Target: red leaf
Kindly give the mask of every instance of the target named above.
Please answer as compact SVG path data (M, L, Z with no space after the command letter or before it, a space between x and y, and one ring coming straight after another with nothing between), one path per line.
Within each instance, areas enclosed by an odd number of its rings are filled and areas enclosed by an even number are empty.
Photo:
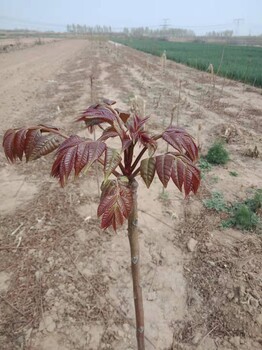
M169 180L171 176L173 163L174 159L172 155L168 154L164 154L156 157L156 170L159 178L165 188L166 188Z
M128 180L125 178L119 178L116 180L109 180L105 183L103 187L99 206L98 207L97 213L99 217L102 216L101 227L105 229L112 226L115 230L123 224L124 220L128 218L132 208L132 193L130 188L128 185Z
M96 104L89 107L82 113L81 117L76 120L77 121L91 122L95 119L96 120L96 124L98 124L106 122L112 125L114 124L112 123L116 120L116 116L107 106L107 105Z
M106 143L99 141L93 141L86 139L80 138L79 136L73 135L62 143L58 149L56 155L56 159L54 163L52 168L51 175L60 179L61 186L64 186L71 173L74 167L75 175L77 177L84 167L88 168L96 161L97 161L106 149Z
M107 139L112 137L113 138L117 136L119 136L119 135L113 126L109 126L111 127L106 128L103 132L100 138L99 139L100 141L104 141L107 140Z
M200 184L200 173L199 169L195 166L191 160L185 156L173 154L174 159L171 177L173 181L180 191L182 191L182 187L184 184L184 187L185 195L188 196L190 192L196 193Z
M31 154L32 154L37 143L41 137L42 135L40 129L31 129L27 131L25 142L24 146L25 150L26 161L28 162L30 159Z
M187 197L190 192L196 193L200 184L200 172L198 168L194 165L191 159L184 155L173 153L169 153L156 157L156 168L159 179L163 183L164 187L166 187L171 176L174 183L178 188L181 192L183 187L184 187L185 194Z
M27 135L27 129L21 129L16 132L16 133L14 141L14 147L16 151L17 155L20 160L22 160L23 155L25 147L26 133Z
M4 135L3 140L3 145L5 154L7 159L9 159L12 163L14 162L16 158L16 154L14 146L14 142L16 131L12 129L8 129Z
M122 111L118 109L114 109L118 112L120 118L124 123L125 125L128 120L130 116L130 113Z
M198 149L192 138L184 129L174 127L170 127L162 134L162 138L174 148L180 152L181 153L186 152L187 156L193 161L196 161L198 158Z
M26 161L34 160L53 151L59 146L60 142L57 136L49 136L52 134L52 130L58 130L54 128L50 129L46 126L39 125L34 127L29 128L15 129L11 129L6 132L4 136L3 142L3 146L5 151L6 157L12 162L16 161L17 156L21 161L24 153L26 157Z

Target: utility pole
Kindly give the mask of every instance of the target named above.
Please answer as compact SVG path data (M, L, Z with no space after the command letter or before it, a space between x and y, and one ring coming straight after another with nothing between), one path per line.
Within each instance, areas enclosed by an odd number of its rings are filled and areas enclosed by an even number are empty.
M169 26L170 28L170 24L168 24L168 23L170 19L168 18L164 18L163 20L163 24L160 26L162 27L164 31L168 29Z
M233 20L235 21L234 22L236 25L235 35L238 36L239 34L239 32L240 24L244 22L244 18L237 18Z

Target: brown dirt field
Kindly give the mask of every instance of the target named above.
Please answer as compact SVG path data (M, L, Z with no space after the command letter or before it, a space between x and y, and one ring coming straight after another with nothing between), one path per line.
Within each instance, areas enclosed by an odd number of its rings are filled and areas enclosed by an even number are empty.
M87 134L83 127L72 122L82 109L90 104L90 75L95 76L93 93L96 100L104 97L117 100L120 108L130 108L132 98L137 95L145 101L145 113L152 116L150 127L154 133L169 124L172 108L175 107L175 118L179 125L187 128L197 139L204 154L215 138L229 132L227 148L230 153L230 162L225 166L214 167L207 173L197 196L184 200L182 195L170 183L163 197L160 182L155 179L149 192L139 180L139 217L142 258L142 280L145 308L147 349L170 350L214 350L254 350L262 348L262 244L260 234L220 228L221 215L204 207L202 201L209 196L211 191L221 191L227 201L243 200L253 190L262 186L262 157L254 159L245 155L247 150L257 146L261 155L262 107L262 90L217 77L213 86L211 75L168 61L165 73L161 69L160 59L113 43L82 40L64 40L0 55L0 100L1 140L7 128L40 123L55 125L71 133ZM73 182L63 189L49 176L52 156L27 164L9 165L1 150L0 157L0 350L93 350L98 349L127 350L136 349L128 241L125 227L116 234L110 230L102 232L96 214L98 199L96 176L92 173ZM191 253L187 246L192 237L198 243ZM237 171L238 177L229 176L229 171Z

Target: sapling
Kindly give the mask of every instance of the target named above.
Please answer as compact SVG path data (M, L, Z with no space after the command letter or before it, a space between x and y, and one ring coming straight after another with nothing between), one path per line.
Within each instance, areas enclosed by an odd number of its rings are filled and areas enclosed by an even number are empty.
M25 156L26 162L35 160L56 150L55 159L52 166L51 175L59 180L63 188L73 172L76 177L81 173L85 173L93 166L100 163L103 167L104 178L101 187L101 195L97 213L101 220L101 228L106 229L111 226L115 230L124 224L126 218L128 222L128 236L130 244L134 302L135 306L137 346L138 350L145 349L143 300L140 276L140 258L138 234L138 212L137 193L138 183L136 179L139 175L149 189L156 173L165 188L166 188L170 178L180 191L184 190L186 197L191 192L196 193L200 183L200 170L194 165L198 158L198 149L191 136L183 129L170 125L161 133L152 135L144 129L149 117L142 118L134 114L121 112L114 107L115 101L105 100L101 104L92 105L85 110L76 121L83 121L90 132L93 132L95 127L99 127L102 131L101 136L95 140L74 135L68 136L57 128L41 124L19 129L10 129L4 134L3 145L6 156L11 163ZM162 154L158 153L158 140L162 140L171 146L171 150ZM119 138L122 146L119 150L109 147L107 143L109 138Z

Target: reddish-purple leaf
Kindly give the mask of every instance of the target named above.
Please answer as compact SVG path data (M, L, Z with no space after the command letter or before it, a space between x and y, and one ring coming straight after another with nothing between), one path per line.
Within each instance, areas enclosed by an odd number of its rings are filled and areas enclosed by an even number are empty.
M126 125L128 130L133 141L134 144L138 139L139 137L139 132L140 134L143 130L144 132L144 125L149 118L150 117L147 117L143 119L139 117L136 115L133 116L133 117L128 120Z
M31 129L27 131L24 147L25 145L25 153L26 161L28 162L30 159L31 154L33 153L36 145L39 140L42 136L40 129Z
M89 154L88 149L89 145L85 143L79 143L78 146L78 152L76 153L75 164L74 166L75 170L75 176L78 176L79 174L82 170L88 163L89 158Z
M171 177L173 181L180 191L182 191L182 187L184 184L184 187L185 195L188 196L190 192L196 193L200 184L200 173L199 169L195 166L191 160L185 156L173 154L174 159Z
M5 133L3 141L3 145L5 152L7 158L13 163L18 157L21 161L25 153L27 162L36 159L53 151L59 146L60 142L59 137L52 135L52 130L58 131L54 128L49 130L48 127L39 125L34 127L29 128L15 129L9 130ZM42 128L44 131L43 133Z
M81 171L85 168L89 168L96 161L101 157L106 148L106 143L99 141L92 141L88 139L83 139L76 135L72 135L71 137L64 141L58 149L56 155L56 159L54 163L52 168L51 175L60 179L61 186L64 186L72 171L74 168L75 176L78 176Z
M14 143L13 145L17 155L20 160L22 160L23 155L25 147L25 145L26 135L28 130L24 128L17 131L15 136Z
M107 139L112 137L113 138L117 136L119 136L119 135L113 126L109 126L111 127L106 128L103 132L100 138L99 139L100 141L104 141L107 140Z
M163 154L165 155L156 156L156 170L159 178L165 188L166 188L169 180L171 176L173 163L174 159L172 155L168 154Z
M112 125L115 120L116 120L116 116L112 111L107 105L96 104L89 107L84 111L82 113L81 117L76 120L76 121L80 121L89 122L95 119L97 124L98 123L108 123Z
M4 135L3 140L3 145L6 157L9 160L13 163L14 162L16 158L16 154L14 146L14 142L16 131L12 129L8 129Z
M102 189L101 199L99 204L97 213L99 217L102 216L101 227L105 229L112 226L115 230L123 224L124 220L128 218L132 208L132 193L130 187L128 186L128 182L127 178L122 179L118 178L117 180L108 180L104 185Z
M41 157L50 153L56 149L57 149L60 143L59 139L55 136L45 135L44 137L41 133L41 135L39 138L35 139L35 143L27 161L30 161L35 160ZM26 136L25 143L26 143L27 138Z
M186 155L193 161L196 161L198 158L198 149L192 138L184 129L174 127L170 127L162 134L162 138L174 148L180 152L180 153L184 153L185 151Z
M185 195L187 196L191 192L196 193L200 184L200 172L198 168L194 164L191 159L184 155L179 154L175 153L168 153L163 155L156 157L156 170L160 180L163 184L165 188L166 187L171 176L174 183L181 192L184 186Z
M114 109L118 112L120 118L123 122L125 125L128 120L130 116L130 113L122 111L118 109Z

